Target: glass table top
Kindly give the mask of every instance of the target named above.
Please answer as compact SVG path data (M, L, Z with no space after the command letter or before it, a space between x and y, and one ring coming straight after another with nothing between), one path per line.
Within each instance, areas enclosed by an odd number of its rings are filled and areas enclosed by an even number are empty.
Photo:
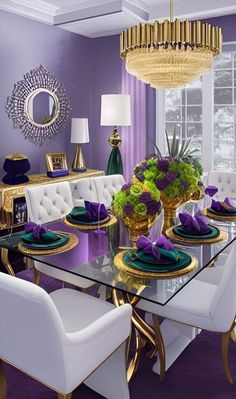
M59 220L45 225L51 230L75 234L78 238L78 244L72 249L66 252L59 252L53 255L23 255L41 262L51 267L63 270L73 275L84 277L92 281L124 292L161 305L164 305L186 285L189 281L206 267L223 251L229 251L236 236L236 232L234 226L229 223L219 227L228 232L228 239L221 243L206 245L198 245L174 244L177 248L190 254L196 257L198 261L198 266L190 273L174 278L158 279L158 273L157 278L153 279L142 277L137 277L118 269L114 264L114 257L123 249L130 247L130 243L128 233L121 221L107 228L95 230L79 230L68 226ZM5 248L20 253L22 252L18 248L23 232L6 235L0 239L0 248ZM157 237L155 227L150 231L150 238L154 241Z

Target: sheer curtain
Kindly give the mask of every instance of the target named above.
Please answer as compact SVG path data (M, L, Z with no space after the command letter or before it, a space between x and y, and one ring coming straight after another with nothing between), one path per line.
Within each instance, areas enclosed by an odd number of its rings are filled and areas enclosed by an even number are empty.
M134 77L126 72L124 62L122 65L122 94L129 94L131 98L131 127L124 127L121 129L122 139L122 143L121 150L123 162L124 177L127 182L133 176L133 170L136 164L146 157L146 132L147 128L146 115L146 85L138 80Z

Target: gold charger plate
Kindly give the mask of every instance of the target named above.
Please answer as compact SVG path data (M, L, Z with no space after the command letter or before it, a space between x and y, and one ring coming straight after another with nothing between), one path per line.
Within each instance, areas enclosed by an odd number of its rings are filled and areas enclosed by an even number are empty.
M205 208L201 210L201 213L206 216L212 219L222 221L229 221L233 222L236 221L236 215L231 216L229 215L217 215L212 213L206 208Z
M32 255L48 255L57 254L68 251L69 250L73 248L78 244L79 240L79 239L75 234L71 233L67 233L60 231L56 231L53 233L57 233L70 236L69 237L69 241L67 243L60 247L48 250L32 249L25 247L22 243L18 244L18 247L21 252L25 254Z
M197 259L193 256L189 254L188 254L191 258L191 263L187 266L182 269L173 271L174 272L153 272L136 270L127 265L123 262L123 258L125 251L123 250L114 257L114 263L116 267L120 270L128 273L134 276L139 277L156 279L160 279L175 278L183 275L188 273L192 271L197 267L198 263Z
M117 222L117 218L113 215L110 214L110 217L108 221L104 223L100 224L92 225L78 224L74 224L70 222L64 216L63 222L67 225L74 228L81 230L97 230L99 227L100 229L103 228L108 227L116 223Z
M206 238L192 239L188 237L182 237L178 235L173 231L173 227L170 227L170 228L166 230L165 235L169 238L177 242L184 243L189 244L187 243L199 245L200 244L209 244L221 242L226 241L228 238L228 233L223 230L222 230L217 227L218 228L220 232L219 236L212 238Z

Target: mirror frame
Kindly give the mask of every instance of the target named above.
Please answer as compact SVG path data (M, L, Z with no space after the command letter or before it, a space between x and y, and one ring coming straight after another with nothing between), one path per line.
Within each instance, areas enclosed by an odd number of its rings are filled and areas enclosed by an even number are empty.
M65 89L62 83L54 77L52 73L48 72L46 68L42 65L41 65L23 76L24 79L15 83L12 95L7 98L7 103L5 107L9 118L12 118L14 128L20 128L25 138L38 145L42 146L46 139L50 139L57 134L59 128L64 126L71 110L70 103ZM43 124L36 123L32 118L29 111L29 103L31 99L41 92L46 92L54 99L55 109L52 120L47 123Z

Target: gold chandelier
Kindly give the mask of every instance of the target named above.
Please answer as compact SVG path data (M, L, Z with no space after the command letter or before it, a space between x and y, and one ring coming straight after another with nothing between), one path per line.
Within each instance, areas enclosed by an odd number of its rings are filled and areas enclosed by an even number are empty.
M172 88L183 87L192 82L198 79L212 68L213 56L220 54L222 47L222 35L221 28L212 26L208 23L181 21L178 19L173 20L173 0L170 0L170 20L165 20L161 23L156 20L153 24L140 24L132 27L121 33L120 40L120 57L126 60L126 70L140 80L155 88Z

